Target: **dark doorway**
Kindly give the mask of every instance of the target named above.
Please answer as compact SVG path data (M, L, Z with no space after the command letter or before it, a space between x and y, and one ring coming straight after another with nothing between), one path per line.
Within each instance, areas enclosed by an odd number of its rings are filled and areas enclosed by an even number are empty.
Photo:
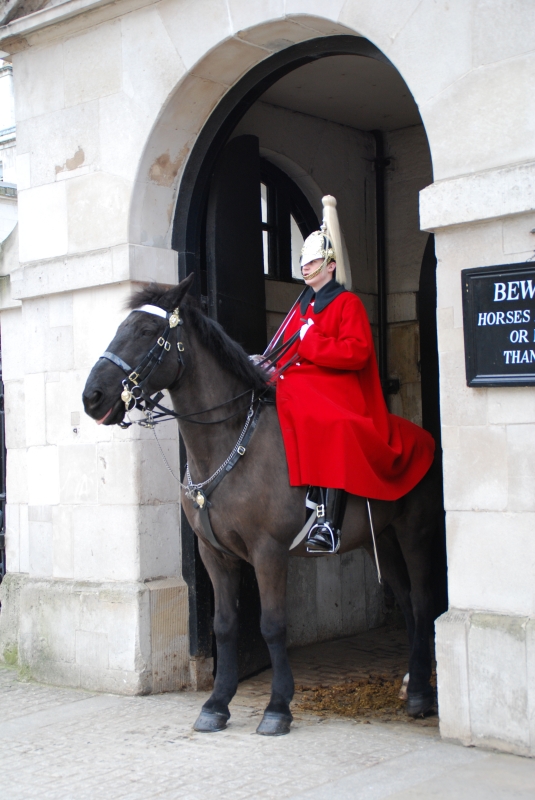
M234 133L236 126L257 100L281 79L299 68L333 56L358 56L360 62L376 61L398 73L380 51L362 37L333 35L289 47L260 63L225 95L200 133L182 177L175 218L173 246L179 253L179 275L181 279L193 271L196 277L194 290L206 310L216 319L250 352L261 352L266 340L266 320L265 281L294 282L298 279L292 270L288 247L294 222L303 237L319 225L316 213L295 183L260 150L255 136ZM183 575L189 586L190 610L190 651L192 656L211 657L211 590L207 575L200 561L195 537L183 514L182 521ZM259 637L258 622L260 609L256 584L251 567L244 565L239 608L243 611L240 636L240 671L242 678L267 664L265 647ZM373 221L366 220L362 223L373 261L374 242ZM342 102L336 111L340 116L335 123L351 125L344 116L347 110ZM261 183L267 187L265 217L260 192ZM365 186L355 186L355 193L372 191ZM288 97L292 97L293 87L287 86ZM277 196L277 186L286 186ZM278 100L272 98L271 102L275 108ZM406 118L404 125L415 124ZM375 289L363 289L372 295ZM351 105L351 94L346 105Z
M420 276L418 299L420 334L420 359L422 406L422 426L431 433L435 440L438 465L442 475L442 454L441 439L439 367L436 316L437 310L437 281L436 276L437 262L435 251L434 234L429 234L422 261ZM438 616L448 608L447 565L445 526L444 523L440 535L437 539L434 560L433 584L435 600L435 615Z

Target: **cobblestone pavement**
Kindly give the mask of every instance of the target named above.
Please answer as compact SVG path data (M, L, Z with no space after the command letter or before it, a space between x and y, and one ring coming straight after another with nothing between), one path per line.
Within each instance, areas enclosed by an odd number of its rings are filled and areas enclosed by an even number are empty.
M232 706L232 717L228 729L218 734L196 734L191 727L207 694L179 693L137 697L122 697L49 687L19 680L15 670L0 667L0 796L5 800L151 800L209 800L224 798L292 798L296 800L360 800L423 800L431 797L446 800L532 800L535 796L535 761L466 748L441 741L436 727L322 718L297 712L290 736L275 738L258 737L254 732L267 699L268 672L241 684ZM296 680L306 685L339 682L341 672L351 679L371 671L403 668L402 639L373 634L293 652ZM348 668L347 652L354 667Z

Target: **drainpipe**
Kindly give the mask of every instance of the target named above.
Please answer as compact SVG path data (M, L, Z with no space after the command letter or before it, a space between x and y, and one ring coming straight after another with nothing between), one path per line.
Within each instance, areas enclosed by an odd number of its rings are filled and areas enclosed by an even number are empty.
M378 364L380 377L384 395L393 394L399 391L399 379L389 380L388 375L387 326L387 286L386 263L386 226L385 203L385 169L391 163L391 159L385 156L383 134L378 130L372 130L372 134L375 141L375 167L376 227L377 279L378 311L378 337L379 341Z

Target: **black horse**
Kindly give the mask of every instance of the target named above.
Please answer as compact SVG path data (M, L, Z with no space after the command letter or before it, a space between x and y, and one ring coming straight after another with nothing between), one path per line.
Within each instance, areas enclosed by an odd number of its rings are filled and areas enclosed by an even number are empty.
M247 445L245 455L210 494L210 523L220 549L208 540L197 496L182 489L182 503L189 522L199 538L199 551L213 584L215 599L214 631L217 645L217 672L212 693L194 726L197 731L223 730L230 715L228 705L236 692L238 681L237 648L238 624L237 604L241 558L254 566L261 598L261 630L270 651L273 673L271 698L256 732L273 736L289 732L294 685L286 648L286 584L290 546L305 523L305 487L290 487L282 437L274 404L262 403L256 427ZM168 313L164 314L132 312L120 326L105 358L100 358L89 375L83 395L85 410L92 418L107 425L124 423L125 401L132 405L132 395L148 397L167 387L186 447L190 478L199 484L212 476L234 451L245 426L254 393L253 409L272 392L266 372L255 366L240 346L229 338L218 324L202 314L186 294L193 280L191 275L169 291L155 284L135 294L129 307L135 309L147 303ZM405 617L410 644L407 712L414 716L427 712L435 701L430 683L431 667L430 641L433 622L432 565L435 540L440 531L442 510L440 476L436 463L413 490L397 501L370 501L381 572L393 591ZM343 527L341 553L361 546L374 556L366 498L349 496ZM304 543L292 550L292 555L307 556Z

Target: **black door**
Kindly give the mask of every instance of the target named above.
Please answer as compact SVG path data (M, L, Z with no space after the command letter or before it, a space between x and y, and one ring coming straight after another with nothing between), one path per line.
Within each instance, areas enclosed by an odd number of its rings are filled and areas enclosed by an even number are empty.
M257 136L245 135L232 139L223 150L213 174L208 202L206 226L206 250L209 306L210 314L222 324L227 333L250 353L262 353L266 346L266 309L262 244L259 146Z
M209 313L221 323L226 332L250 353L262 353L266 346L266 311L261 222L260 163L258 139L254 136L244 135L232 139L223 150L214 171L209 193L206 222L206 259ZM253 567L243 562L239 602L239 677L243 678L269 665L269 653L260 632L260 603L258 587Z

